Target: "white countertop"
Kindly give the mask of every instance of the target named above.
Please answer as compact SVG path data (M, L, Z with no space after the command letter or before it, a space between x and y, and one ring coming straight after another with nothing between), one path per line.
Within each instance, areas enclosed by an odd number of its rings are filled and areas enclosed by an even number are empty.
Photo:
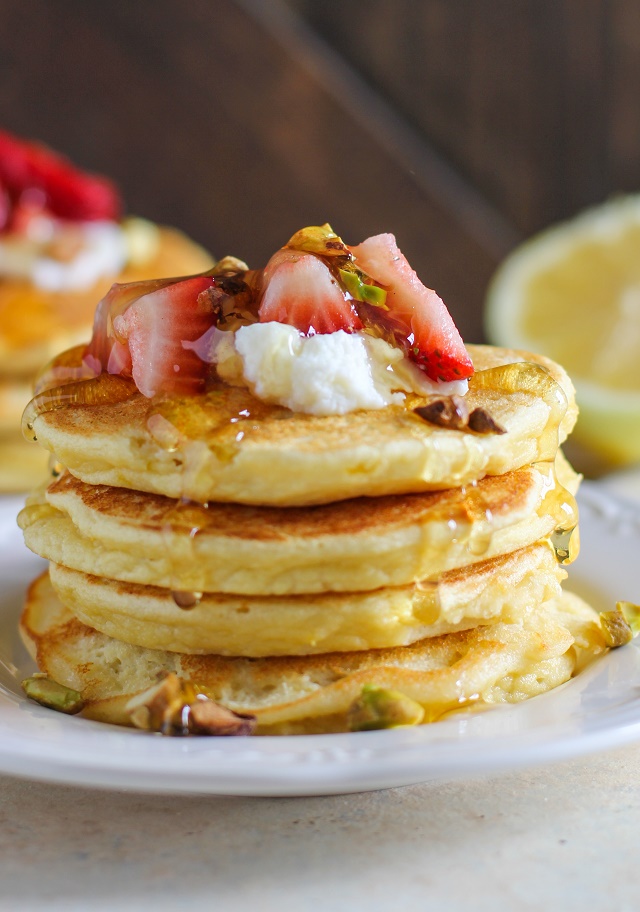
M344 797L277 799L166 797L95 791L0 778L0 910L133 910L206 909L299 912L303 910L452 910L528 912L537 909L588 912L638 910L639 903L640 745L584 760L500 777L424 785Z

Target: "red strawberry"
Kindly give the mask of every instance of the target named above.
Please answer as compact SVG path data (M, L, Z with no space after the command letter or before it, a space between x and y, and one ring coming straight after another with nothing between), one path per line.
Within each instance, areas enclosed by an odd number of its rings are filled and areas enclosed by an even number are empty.
M362 329L362 323L352 303L346 299L345 295L327 267L317 256L283 248L272 257L264 271L264 282L265 288L259 310L260 322L279 322L293 326L306 335L330 333L340 330L351 332Z
M392 234L382 234L367 239L358 246L350 248L359 267L376 281L387 288L386 310L359 304L359 311L370 322L386 328L411 359L415 361L432 380L452 381L469 377L473 372L473 365L458 331L444 303L434 291L425 287L400 251Z
M95 313L91 340L85 351L83 360L99 375L103 370L131 377L131 360L126 340L117 338L114 328L114 320L123 314L134 301L141 297L166 286L175 280L167 279L165 280L152 280L123 284L114 284L98 304Z
M11 202L9 194L3 184L0 178L0 233L8 226L11 215Z
M40 190L44 195L47 210L56 217L80 221L103 219L116 221L121 213L121 202L115 186L106 178L81 172L66 159L42 145L21 140L0 130L0 181L6 189L15 206L26 191Z
M161 391L179 393L196 393L204 388L206 365L193 351L184 347L183 342L194 341L203 335L213 322L211 310L197 299L200 293L214 285L215 279L205 276L197 276L174 282L140 296L112 321L117 339L127 343L131 358L131 372L136 386L144 396L150 397ZM123 354L112 349L110 355L114 368Z

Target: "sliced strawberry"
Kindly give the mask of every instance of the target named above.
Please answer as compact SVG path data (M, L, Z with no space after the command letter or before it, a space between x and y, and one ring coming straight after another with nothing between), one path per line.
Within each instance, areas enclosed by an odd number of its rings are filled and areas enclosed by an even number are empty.
M434 291L424 286L397 246L394 234L382 234L367 239L358 246L350 248L360 269L387 288L386 311L360 304L359 311L365 320L386 329L412 360L416 362L432 380L452 381L467 378L473 374L473 365L458 331L444 303Z
M199 295L214 284L214 278L199 276L175 282L141 296L112 321L117 340L127 343L131 358L131 372L136 386L144 396L151 397L160 391L184 394L199 392L204 388L207 367L194 351L183 346L183 342L193 342L205 333L212 323L212 312L197 299ZM122 353L111 350L110 356L116 364Z
M126 340L117 338L114 328L114 320L123 314L134 301L141 297L166 286L175 280L167 279L165 280L153 280L122 284L114 284L98 304L95 313L91 340L85 351L83 360L98 374L104 370L124 376L131 377L131 360Z
M327 267L317 256L283 248L272 257L264 271L264 289L259 311L260 322L279 322L293 326L306 335L331 333L340 330L351 332L362 329L362 323L352 303L346 299L345 295Z
M58 218L81 221L104 219L116 220L121 216L122 207L120 198L114 184L104 177L85 173L76 168L66 159L42 145L22 140L0 130L0 179L15 206L26 191L39 190L43 192L47 211Z

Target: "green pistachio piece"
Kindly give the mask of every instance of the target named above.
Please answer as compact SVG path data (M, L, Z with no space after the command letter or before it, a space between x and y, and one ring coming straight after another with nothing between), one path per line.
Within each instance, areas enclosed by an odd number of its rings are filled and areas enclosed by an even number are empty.
M424 718L424 711L421 705L401 692L373 685L364 685L360 697L353 702L348 712L348 723L350 731L361 731L393 728L420 724Z
M41 673L37 673L22 681L21 685L25 693L29 698L42 705L51 709L68 714L76 714L83 708L84 702L80 693L64 685L58 683Z
M617 601L615 610L600 613L601 626L606 643L612 648L616 648L629 642L640 633L640 606L627 601Z
M620 611L624 617L632 632L633 637L636 637L640 632L640 606L628 601L618 601L616 604L616 609Z
M344 257L351 259L352 255L347 246L326 222L323 226L309 226L295 233L286 246L293 249L308 252L327 257L336 256Z
M362 273L349 269L338 269L339 276L349 294L356 300L387 310L386 301L387 291L382 288L365 282Z

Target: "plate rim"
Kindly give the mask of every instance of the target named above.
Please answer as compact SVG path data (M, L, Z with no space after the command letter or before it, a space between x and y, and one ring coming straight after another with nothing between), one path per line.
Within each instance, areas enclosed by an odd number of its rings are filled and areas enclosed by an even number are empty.
M0 773L45 781L111 789L122 788L165 794L205 794L257 796L341 794L434 780L477 775L550 763L621 746L640 739L640 688L632 700L623 701L610 718L578 733L557 731L562 719L550 726L524 727L518 732L518 719L527 707L554 700L569 688L588 685L588 675L614 672L622 660L640 665L640 650L634 645L607 655L580 676L549 693L517 705L495 707L484 713L457 716L431 726L400 730L349 734L264 737L253 739L150 739L148 734L55 714L54 730L60 728L64 742L46 741L52 730L52 713L0 685ZM640 505L619 497L597 482L584 482L579 495L582 531L592 525L627 543L629 548L640 542ZM472 720L509 713L517 734L513 737L478 736L472 732L483 727ZM0 497L0 525L8 520L7 511L20 505L20 497ZM11 546L25 550L17 529L15 535L7 534ZM22 728L16 718L27 709L30 722ZM135 743L148 745L139 755L129 750ZM112 753L113 740L127 745ZM471 761L463 747L474 745Z

